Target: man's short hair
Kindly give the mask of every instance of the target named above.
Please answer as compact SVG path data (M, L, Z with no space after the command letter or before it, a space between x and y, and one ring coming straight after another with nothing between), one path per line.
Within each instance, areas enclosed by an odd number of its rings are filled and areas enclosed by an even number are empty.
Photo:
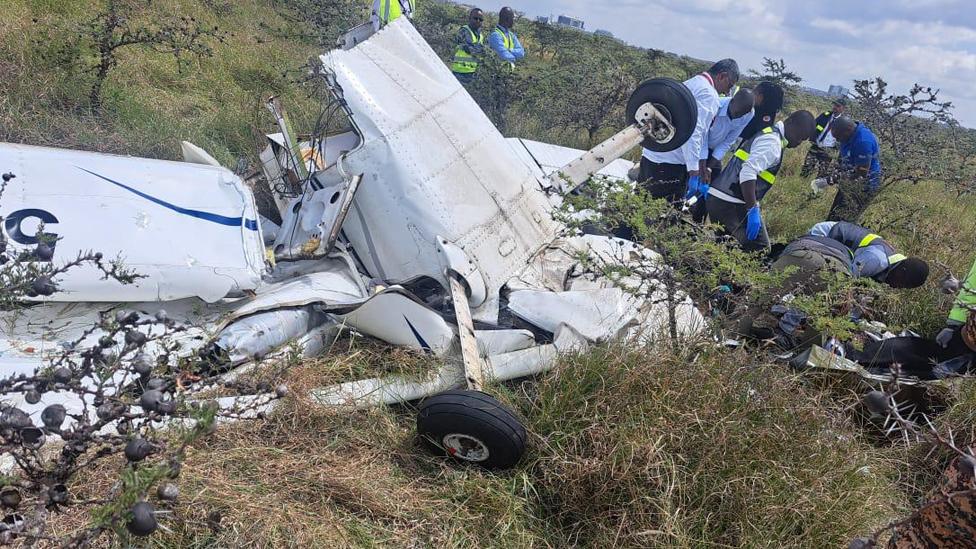
M472 8L469 12L469 17L470 17L478 13L483 13L483 10L480 8L474 7L476 8Z
M797 110L788 116L784 123L795 127L805 136L814 137L817 135L815 118L813 114L806 110Z
M740 75L739 68L737 63L734 59L726 58L728 59L723 59L715 63L707 72L714 77L722 73L728 73L733 82L738 82Z
M854 119L849 116L845 114L837 118L831 123L831 127L834 129L840 130L846 133L854 130L857 124Z
M784 91L782 87L775 83L770 81L761 81L756 86L754 92L763 95L763 108L772 111L778 111L782 109L784 104Z
M916 257L910 257L894 265L889 272L885 280L889 285L895 288L916 288L922 286L927 280L929 273L929 266L926 261Z

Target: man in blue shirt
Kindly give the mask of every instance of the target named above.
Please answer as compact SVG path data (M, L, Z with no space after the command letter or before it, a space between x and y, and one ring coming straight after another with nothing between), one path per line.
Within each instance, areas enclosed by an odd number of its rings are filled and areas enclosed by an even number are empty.
M754 114L754 95L751 89L741 88L731 97L719 98L719 109L707 133L707 139L703 140L700 159L706 161L706 165L709 169L702 172L702 179L706 182L711 182L711 175L717 175L722 169L722 160L729 151L742 131L752 121Z
M508 62L513 69L516 62L524 58L525 54L523 47L513 29L515 21L515 14L513 9L509 7L503 7L499 13L499 22L489 37L489 45L503 61Z
M877 138L865 125L846 117L841 117L834 121L831 128L832 135L840 143L839 172L837 179L838 191L827 218L832 221L843 221L856 222L867 208L880 188L881 178L880 150Z

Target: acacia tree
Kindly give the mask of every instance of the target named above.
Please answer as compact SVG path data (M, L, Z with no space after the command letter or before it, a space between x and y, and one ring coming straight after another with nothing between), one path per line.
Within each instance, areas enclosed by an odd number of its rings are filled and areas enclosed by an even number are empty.
M762 80L770 81L779 85L785 89L796 89L803 79L795 72L787 69L784 58L777 60L772 58L764 57L761 72L751 68L748 72L749 79Z
M962 167L956 152L969 155L972 151L958 151L953 146L959 133L958 124L952 115L953 103L939 99L940 90L916 84L906 94L888 93L888 83L880 77L868 80L856 80L853 95L855 102L855 115L877 135L881 146L883 169L883 188L902 182L917 183L924 180L948 181L960 175L957 171Z
M119 65L121 52L134 47L140 47L159 53L172 56L176 63L178 71L182 73L193 60L213 56L212 42L224 42L225 34L218 27L201 22L192 17L177 17L150 23L137 18L139 11L152 2L137 2L133 0L107 0L99 11L87 21L76 26L52 29L38 39L39 48L46 49L45 41L60 40L60 45L53 50L55 63L62 67L78 68L92 79L88 96L90 108L97 113L102 107L102 92L104 84L113 69Z
M609 128L616 129L622 124L622 108L639 81L634 60L620 46L609 49L582 48L579 55L569 58L541 72L527 89L531 91L526 100L534 112L546 121L546 127L585 134L584 142L571 144L588 148L596 144L601 132Z
M778 60L766 57L764 57L762 63L761 70L749 69L745 78L751 83L757 83L761 81L768 81L778 85L784 90L784 107L795 100L799 92L799 85L803 79L795 72L788 69L785 62L782 58Z

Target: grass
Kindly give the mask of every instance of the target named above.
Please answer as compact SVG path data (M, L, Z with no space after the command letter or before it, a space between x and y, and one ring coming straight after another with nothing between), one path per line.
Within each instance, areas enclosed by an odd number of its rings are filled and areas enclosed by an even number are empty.
M101 1L54 2L41 0L2 0L6 20L0 38L0 74L17 76L0 80L0 141L7 141L172 159L180 157L179 141L188 140L208 150L224 164L233 167L241 156L253 160L264 133L272 129L263 102L271 95L281 95L297 124L316 114L317 105L303 96L301 89L293 84L300 67L320 49L313 43L278 31L294 25L293 16L272 0L208 1L162 0L138 7L133 18L138 24L184 16L215 25L228 34L225 43L214 43L214 56L196 61L181 73L172 57L136 45L121 50L119 63L105 83L103 112L93 114L86 102L92 79L82 71L58 63L52 54L77 27L95 15Z
M182 501L164 521L170 532L152 538L155 547L302 546L384 547L472 546L529 547L837 547L918 505L947 459L939 453L881 445L847 411L857 396L843 386L814 384L757 355L696 347L632 349L605 346L583 356L565 357L554 373L494 389L522 415L531 435L529 454L516 470L497 474L451 464L426 454L414 436L413 411L407 407L338 412L315 407L305 396L310 389L366 375L393 372L416 374L432 364L410 353L342 339L330 355L280 371L294 391L281 409L266 420L227 427L191 450L181 482ZM297 127L308 128L319 107L292 81L301 64L322 49L299 28L285 1L156 0L138 13L144 20L186 14L218 25L232 34L207 57L181 74L171 58L140 48L127 49L106 83L104 111L94 114L87 106L88 76L45 61L41 29L70 27L92 16L97 1L0 0L5 16L0 38L0 74L13 76L0 80L0 140L176 159L181 139L196 142L229 166L251 158L271 124L262 102L271 94L282 95ZM867 211L867 222L903 251L940 261L958 274L966 271L976 251L973 197L955 198L933 183L890 190ZM808 181L797 176L806 148L788 152L776 186L763 203L772 234L783 242L804 232L825 215L833 196L809 197ZM932 335L941 325L950 302L937 291L938 275L924 287L910 292L889 292L881 305L890 323ZM972 441L976 390L964 384L937 423L963 441ZM583 135L551 131L544 122L522 115L510 119L509 130L522 136L580 146ZM76 487L80 494L96 495L110 477L96 470ZM66 532L85 522L86 516L66 516L55 522L55 531ZM663 69L680 78L683 66L672 60Z
M902 458L865 440L855 422L834 404L836 394L747 355L690 349L603 347L583 356L567 356L554 371L535 380L506 385L495 392L520 413L531 436L530 452L516 469L498 474L453 464L427 454L415 436L413 410L407 407L342 411L317 407L306 399L307 391L345 376L349 370L370 371L381 356L362 353L351 359L345 351L290 368L285 374L293 393L267 421L225 427L189 453L180 481L182 500L162 523L171 531L152 538L155 547L435 547L569 547L832 547L885 522L905 510L907 499L891 485L904 467ZM106 482L98 473L79 482L89 490Z

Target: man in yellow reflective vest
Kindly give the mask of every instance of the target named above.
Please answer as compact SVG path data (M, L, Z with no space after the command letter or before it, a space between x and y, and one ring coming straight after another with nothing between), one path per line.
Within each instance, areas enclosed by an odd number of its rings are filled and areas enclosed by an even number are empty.
M936 340L943 349L947 349L955 342L963 340L973 352L976 352L976 261L965 280L960 284L957 297L948 319L946 326L938 335Z
M699 200L705 200L708 217L736 239L742 248L748 251L768 250L770 246L769 238L760 212L760 203L764 196L775 184L776 175L782 163L783 149L797 146L810 137L814 130L814 116L807 111L799 110L790 115L785 121L763 129L755 136L742 143L721 173L708 184L701 182L696 186L689 181L687 200L697 195Z
M411 18L416 9L415 0L374 0L371 20L374 26L374 30L378 30L382 27L396 20L402 15Z
M451 70L462 84L470 83L473 79L479 65L479 59L484 53L484 37L481 32L485 16L480 8L473 8L469 13L468 24L460 28L455 40L456 46Z
M523 47L513 29L515 21L515 13L513 9L509 7L503 7L499 13L499 23L492 32L489 38L489 44L492 50L504 61L508 63L514 70L516 62L524 58L525 52Z

